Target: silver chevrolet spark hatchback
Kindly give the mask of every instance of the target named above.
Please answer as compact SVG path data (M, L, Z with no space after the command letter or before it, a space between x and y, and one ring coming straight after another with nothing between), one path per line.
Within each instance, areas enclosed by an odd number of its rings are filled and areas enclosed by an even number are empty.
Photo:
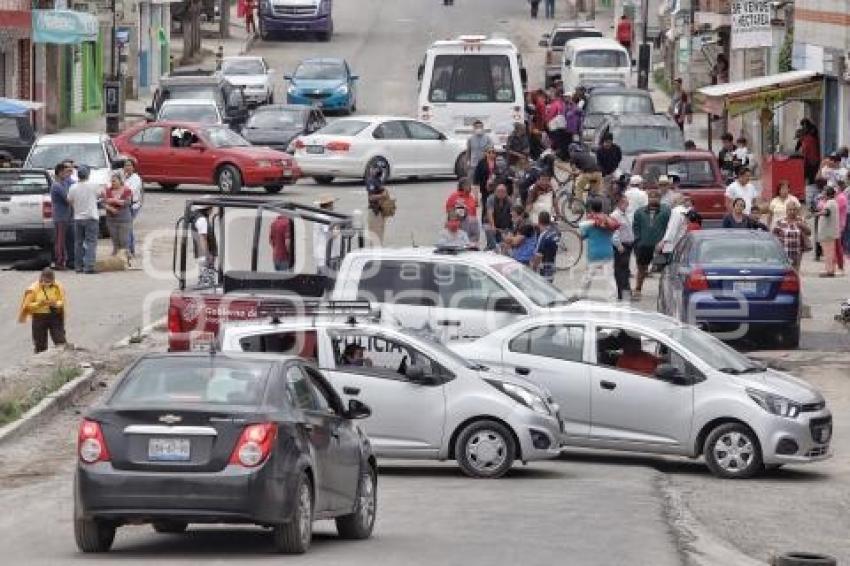
M791 463L804 463L828 459L833 420L822 395L810 385L790 375L769 368L741 354L710 335L662 315L600 305L576 304L570 312L523 319L474 342L451 344L451 348L465 358L514 372L545 387L559 405L566 432L565 443L572 446L658 453L696 457L703 456L712 473L725 478L749 477L764 469Z
M465 360L441 344L425 336L375 323L331 318L302 317L270 322L230 323L221 330L220 343L223 351L272 352L299 356L311 361L320 368L345 402L355 398L370 406L372 414L360 424L369 437L375 454L380 458L432 460L456 460L463 472L472 477L493 478L503 476L517 459L523 462L552 458L559 454L562 429L557 408L543 389L516 374L501 374Z

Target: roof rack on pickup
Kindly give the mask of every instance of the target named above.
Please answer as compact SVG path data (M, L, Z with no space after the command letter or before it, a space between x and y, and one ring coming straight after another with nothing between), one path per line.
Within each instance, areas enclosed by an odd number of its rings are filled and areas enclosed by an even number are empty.
M369 301L361 300L295 300L291 301L265 300L257 307L258 318L271 318L273 323L280 323L279 318L283 316L329 316L342 315L350 317L365 317L376 318L380 316L380 310L374 308Z

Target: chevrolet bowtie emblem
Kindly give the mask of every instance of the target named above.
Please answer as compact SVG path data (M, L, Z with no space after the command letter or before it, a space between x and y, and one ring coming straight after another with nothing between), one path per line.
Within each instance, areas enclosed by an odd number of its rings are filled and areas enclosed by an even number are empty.
M163 423L171 425L178 423L182 421L182 417L176 415L170 414L160 416L158 420Z

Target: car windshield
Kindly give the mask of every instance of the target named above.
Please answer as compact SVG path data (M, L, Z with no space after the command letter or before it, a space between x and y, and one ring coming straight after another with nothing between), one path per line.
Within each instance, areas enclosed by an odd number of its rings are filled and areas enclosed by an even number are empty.
M561 291L548 282L539 275L525 266L517 262L506 262L493 265L494 269L502 275L522 293L537 305L544 308L568 304L572 301L560 292Z
M222 66L222 74L226 75L261 75L265 74L265 69L263 63L257 59L241 59L239 60L235 60L225 61Z
M575 56L575 60L571 63L574 67L591 68L620 68L630 66L626 54L622 51L611 49L590 49L578 52Z
M98 143L65 143L61 144L43 144L34 146L24 167L30 168L47 169L53 170L57 164L65 160L73 160L77 165L84 164L92 168L107 168L107 163L103 147Z
M438 55L434 59L432 76L429 95L429 101L436 102L491 103L510 103L515 101L514 85L510 58L506 55Z
M644 167L643 178L650 183L656 183L660 175L674 176L678 178L680 187L696 187L713 186L717 183L712 162L707 159L694 159L692 160L650 161Z
M49 192L50 184L44 173L37 172L11 171L5 171L0 168L0 195L14 195L43 194Z
M620 147L624 155L634 155L643 153L660 152L682 150L684 146L684 139L681 131L675 126L665 126L657 127L641 125L617 127L613 133L614 140Z
M764 370L764 365L754 361L741 354L712 335L691 326L682 325L668 328L661 331L672 340L678 343L712 368L726 373L735 374L759 372Z
M591 94L587 102L586 114L654 114L654 107L652 101L648 96L632 95L610 94L601 94L599 95Z
M175 121L190 122L206 124L215 124L220 123L220 118L215 105L165 104L161 110L158 119L161 121Z
M271 129L279 129L299 127L303 124L303 111L295 109L282 109L280 110L270 110L257 112L252 115L246 123L246 127L251 128L262 129L266 128Z
M251 144L241 136L226 127L217 127L213 128L208 128L203 131L206 138L213 147L221 148L250 146Z
M109 401L110 405L130 406L191 405L237 405L256 406L262 402L266 386L272 365L271 361L245 361L214 357L202 359L195 357L155 358L143 359L128 372Z
M566 43L571 40L581 38L587 38L602 37L602 34L598 30L592 29L586 30L576 30L556 31L552 39L551 44L552 48L563 48Z
M727 238L714 238L701 242L696 252L695 262L704 265L775 265L780 266L786 263L785 253L777 240L773 239L763 239L741 238L731 236Z
M346 79L346 74L344 65L339 62L327 62L312 61L299 64L292 78L298 80L338 80L342 81Z
M316 132L317 134L326 135L355 136L365 129L369 124L368 122L357 120L339 120L328 125Z

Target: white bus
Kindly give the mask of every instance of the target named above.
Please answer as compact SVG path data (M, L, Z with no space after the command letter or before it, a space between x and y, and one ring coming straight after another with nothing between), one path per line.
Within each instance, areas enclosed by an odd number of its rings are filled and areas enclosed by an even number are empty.
M525 119L524 91L526 75L521 56L516 47L509 40L468 35L453 40L437 41L427 50L424 61L419 68L418 117L452 137L466 137L471 135L474 121L481 120L497 145L504 145L514 123Z

